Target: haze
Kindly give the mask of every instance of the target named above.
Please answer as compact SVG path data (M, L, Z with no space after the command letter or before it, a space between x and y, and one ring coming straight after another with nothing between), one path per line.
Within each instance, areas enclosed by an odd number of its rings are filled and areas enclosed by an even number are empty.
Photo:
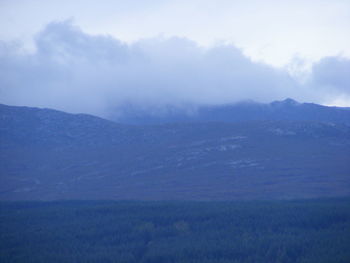
M347 31L350 27L350 3L346 1L202 1L48 1L12 1L2 0L0 4L0 102L5 104L55 108L66 111L90 113L105 117L117 114L119 108L130 104L146 108L157 108L167 106L185 107L189 105L231 103L243 100L266 102L291 97L298 100L338 106L350 106L350 38Z

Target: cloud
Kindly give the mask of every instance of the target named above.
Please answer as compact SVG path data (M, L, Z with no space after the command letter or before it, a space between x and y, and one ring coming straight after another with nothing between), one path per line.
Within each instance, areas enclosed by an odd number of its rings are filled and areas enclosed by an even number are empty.
M350 107L350 60L340 56L336 56L332 57L326 57L322 59L318 62L313 65L311 74L309 75L308 80L306 84L306 88L311 91L315 93L313 97L317 97L326 104L338 106L343 106Z
M345 75L350 61L333 58L325 59L315 66L308 85L301 85L284 70L261 63L254 62L242 54L241 50L231 45L223 45L205 49L185 38L154 38L140 40L132 44L127 44L107 35L90 35L83 32L69 21L51 23L35 37L36 52L29 54L23 53L19 44L0 43L0 102L12 105L23 105L54 108L70 112L84 112L106 117L116 114L125 105L133 105L146 108L159 108L170 105L180 107L188 105L229 103L247 99L265 102L291 97L301 100L319 100L325 97L330 89L335 93L349 93L349 78ZM314 86L323 84L334 87L315 94ZM329 67L334 70L329 72Z
M350 60L340 57L326 57L319 61L313 68L312 80L314 85L331 90L348 94L350 93Z

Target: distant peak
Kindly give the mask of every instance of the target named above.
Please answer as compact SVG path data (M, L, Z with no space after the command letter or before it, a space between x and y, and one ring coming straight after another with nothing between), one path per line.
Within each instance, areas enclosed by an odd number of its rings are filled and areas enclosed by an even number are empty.
M290 98L286 98L286 99L282 101L283 103L292 104L298 104L300 103L295 100Z
M279 101L275 101L270 104L273 105L282 105L293 106L300 105L300 103L295 100L290 98L286 98L285 100Z

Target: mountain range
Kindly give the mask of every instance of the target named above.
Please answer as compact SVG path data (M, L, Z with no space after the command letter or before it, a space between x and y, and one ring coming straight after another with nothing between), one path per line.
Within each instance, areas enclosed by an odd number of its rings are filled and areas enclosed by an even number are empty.
M267 104L263 103L259 103L252 101L245 101L236 103L221 105L202 105L198 106L188 105L182 107L166 106L153 109L151 108L143 108L130 105L125 105L119 109L120 113L117 115L111 115L110 119L121 123L142 125L147 124L157 124L179 122L204 122L208 121L223 122L235 122L259 120L279 120L302 121L314 121L327 122L350 123L350 108L338 107L329 107L312 103L301 103L289 98L282 101L276 101Z
M346 108L328 107L315 104L301 103L289 99L268 104L244 103L222 106L200 107L192 114L181 112L156 116L139 110L130 111L116 122L85 114L70 114L56 110L0 105L0 200L60 200L64 199L163 200L224 200L247 199L291 199L346 196L350 195L350 110Z

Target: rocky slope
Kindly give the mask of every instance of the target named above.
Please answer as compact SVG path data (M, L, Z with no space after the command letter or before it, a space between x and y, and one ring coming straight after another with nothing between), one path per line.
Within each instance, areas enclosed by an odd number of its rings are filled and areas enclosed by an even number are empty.
M140 126L123 125L88 115L79 114L75 115L52 110L0 105L0 200L104 199L179 200L283 199L341 196L350 195L350 126L346 123L306 121L274 120L262 120L230 123L224 122L198 122Z

